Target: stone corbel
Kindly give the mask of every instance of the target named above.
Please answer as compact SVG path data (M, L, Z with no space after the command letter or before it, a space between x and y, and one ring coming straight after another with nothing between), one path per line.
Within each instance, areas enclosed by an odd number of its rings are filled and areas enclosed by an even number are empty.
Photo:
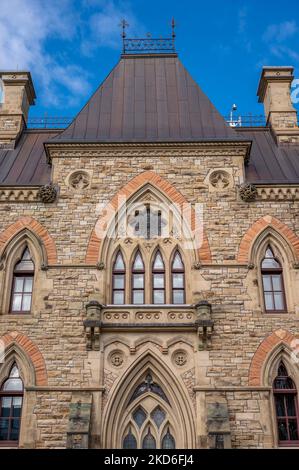
M84 321L84 325L86 338L86 346L88 350L100 350L101 319L101 314L103 306L97 301L90 301L86 306L87 317Z
M195 322L197 329L197 333L199 341L199 350L211 349L211 338L213 331L214 326L214 322L211 317L212 308L210 303L207 301L201 301L195 305L196 312L197 318Z

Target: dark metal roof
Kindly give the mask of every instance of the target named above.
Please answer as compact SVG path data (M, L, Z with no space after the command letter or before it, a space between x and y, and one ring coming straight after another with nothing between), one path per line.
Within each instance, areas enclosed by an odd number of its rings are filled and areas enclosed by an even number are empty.
M51 173L51 168L47 163L44 148L44 142L57 134L58 130L52 131L45 131L40 130L36 131L24 131L15 149L13 150L0 150L0 185L43 185L50 181Z
M259 183L274 183L288 184L292 183L299 184L299 146L295 145L285 145L277 146L272 134L269 128L254 129L238 128L237 133L248 139L252 139L252 146L249 164L246 168L246 177L248 181Z
M135 141L180 141L221 138L226 139L237 138L235 134L183 66L176 55L161 54L156 56L150 55L123 56L119 62L96 91L68 128L61 133L54 141L99 141L104 142Z
M176 54L155 56L124 56L80 112L69 127L64 130L25 130L14 150L0 150L0 185L43 185L51 180L51 168L47 163L44 148L44 142L136 142L183 141L218 140L253 140L249 164L246 168L246 177L248 181L263 184L283 184L292 183L299 184L299 146L277 146L269 128L231 128L190 76L176 56Z

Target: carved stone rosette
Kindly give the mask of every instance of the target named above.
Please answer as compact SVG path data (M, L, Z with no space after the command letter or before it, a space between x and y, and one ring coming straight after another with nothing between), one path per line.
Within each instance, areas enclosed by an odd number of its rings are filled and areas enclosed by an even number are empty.
M250 202L254 201L257 197L258 194L256 186L250 183L243 183L239 188L239 194L242 200L246 202Z
M38 198L44 203L50 203L54 202L57 196L57 188L51 183L40 187L40 188L38 192Z

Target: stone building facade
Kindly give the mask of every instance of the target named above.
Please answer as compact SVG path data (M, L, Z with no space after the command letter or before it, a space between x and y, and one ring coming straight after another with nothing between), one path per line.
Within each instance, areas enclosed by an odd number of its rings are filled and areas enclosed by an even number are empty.
M0 341L1 348L0 385L0 445L5 447L38 448L134 448L212 448L268 448L298 445L298 408L299 370L297 361L299 326L299 132L296 113L290 98L292 67L264 67L257 94L265 106L267 126L251 128L230 128L173 53L151 54L123 54L119 62L66 130L28 129L26 125L29 106L34 104L35 94L30 72L1 72L5 100L0 106Z

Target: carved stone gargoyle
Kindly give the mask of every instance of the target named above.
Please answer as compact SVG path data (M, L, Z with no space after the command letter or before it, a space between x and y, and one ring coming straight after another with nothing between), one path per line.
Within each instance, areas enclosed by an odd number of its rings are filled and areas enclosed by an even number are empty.
M211 316L212 309L211 304L207 301L203 300L203 301L198 302L195 306L197 317L195 323L197 327L197 332L199 340L199 350L210 349L211 347L211 336L213 331L214 323Z
M86 346L88 350L100 350L100 345L101 321L101 314L103 306L96 300L91 300L86 306L87 317L84 321L84 325L87 344Z

